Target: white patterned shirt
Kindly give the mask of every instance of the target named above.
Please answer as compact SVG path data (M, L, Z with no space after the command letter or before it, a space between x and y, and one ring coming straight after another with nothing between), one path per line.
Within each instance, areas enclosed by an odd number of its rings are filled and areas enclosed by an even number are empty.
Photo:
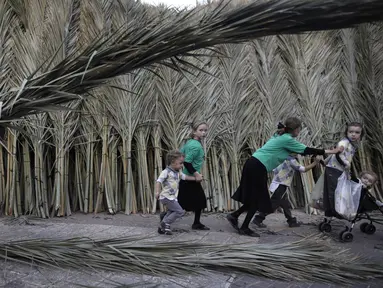
M339 156L344 163L346 165L350 166L354 155L356 151L356 147L346 138L345 138L338 142L337 147L343 146L344 147L344 151L339 154ZM345 169L343 165L339 163L336 157L336 155L331 155L329 160L326 166L329 167L334 168L338 170L343 172Z
M280 184L290 187L289 186L291 185L292 181L295 171L304 172L305 172L305 167L301 165L300 164L294 157L290 156L285 160L285 161L276 168L273 170L274 176L269 190L273 193Z
M179 183L181 179L185 180L186 176L183 172L174 170L169 167L166 167L161 173L157 181L158 182L162 184L162 188L159 199L161 200L165 198L166 198L170 200L177 200L178 193L179 189Z

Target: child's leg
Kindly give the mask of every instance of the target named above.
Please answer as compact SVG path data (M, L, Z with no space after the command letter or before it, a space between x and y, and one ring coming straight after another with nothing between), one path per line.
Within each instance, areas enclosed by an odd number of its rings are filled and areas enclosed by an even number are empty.
M337 215L336 211L335 210L335 191L337 187L338 182L338 178L342 175L343 172L331 167L326 167L325 169L325 173L323 197L323 203L325 215L327 217L333 217Z
M289 227L299 227L300 225L300 223L298 223L296 218L292 216L291 208L290 207L290 203L288 197L288 193L287 195L286 190L285 188L285 192L282 196L280 202L280 207L282 207L283 211L288 223Z
M177 200L173 200L165 199L168 210L168 212L164 218L163 221L165 224L169 225L173 223L184 215L184 211L180 205Z
M236 218L237 218L243 213L247 210L248 210L248 207L246 205L242 205L239 209L231 213L232 216Z
M381 201L377 200L375 202L379 208L379 209L383 214L383 203Z
M280 184L277 188L273 193L271 197L272 209L274 212L277 208L282 207L282 198L286 190L286 186ZM257 225L259 227L264 228L267 226L266 225L262 223L265 219L268 214L260 212L254 217L253 223Z
M242 234L254 237L258 237L261 236L250 229L249 230L249 225L251 220L255 214L257 210L256 208L250 208L248 211L243 223L242 224L241 228L239 229L239 233Z
M242 205L239 209L227 215L227 219L234 229L238 230L238 217L244 212L249 209L248 208L247 205Z
M274 192L271 197L272 208L273 210L274 211L280 207L285 204L284 197L286 196L286 192L287 186L280 184L276 190Z
M278 192L279 193L278 198L279 196L278 206L282 208L287 221L289 221L293 218L292 215L290 208L290 205L288 197L286 190L287 190L287 186L281 185L277 188L281 187L280 188Z

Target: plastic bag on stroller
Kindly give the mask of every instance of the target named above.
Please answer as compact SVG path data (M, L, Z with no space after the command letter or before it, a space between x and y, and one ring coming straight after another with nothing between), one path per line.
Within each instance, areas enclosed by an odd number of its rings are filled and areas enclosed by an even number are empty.
M362 184L359 182L355 182L349 179L348 175L345 171L338 179L337 187L335 191L335 211L343 218L348 220L352 220L357 215L360 201L361 199Z
M311 198L310 205L311 207L316 209L323 210L323 201L324 181L324 174L322 174L318 179L311 193Z

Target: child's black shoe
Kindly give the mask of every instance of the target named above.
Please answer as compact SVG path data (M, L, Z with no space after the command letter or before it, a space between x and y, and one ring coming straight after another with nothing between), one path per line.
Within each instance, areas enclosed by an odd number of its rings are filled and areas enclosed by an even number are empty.
M264 224L262 220L257 218L258 217L255 217L252 222L252 223L256 225L260 228L265 228L268 226Z
M290 228L299 227L301 226L301 223L297 221L297 220L295 217L287 221Z

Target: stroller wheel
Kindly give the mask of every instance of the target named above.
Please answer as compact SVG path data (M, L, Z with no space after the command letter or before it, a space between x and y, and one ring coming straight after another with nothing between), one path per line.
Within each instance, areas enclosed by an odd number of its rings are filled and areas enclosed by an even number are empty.
M362 223L360 226L360 230L364 233L366 233L366 227L370 224L366 222Z
M345 242L352 242L353 240L353 234L350 232L346 230L344 231L340 234L340 236L341 240Z
M367 224L364 230L365 233L369 235L371 235L375 233L376 231L376 227L372 224Z
M326 222L321 222L319 225L319 230L322 232L327 232L327 233L331 232L332 229L331 224L330 224Z

